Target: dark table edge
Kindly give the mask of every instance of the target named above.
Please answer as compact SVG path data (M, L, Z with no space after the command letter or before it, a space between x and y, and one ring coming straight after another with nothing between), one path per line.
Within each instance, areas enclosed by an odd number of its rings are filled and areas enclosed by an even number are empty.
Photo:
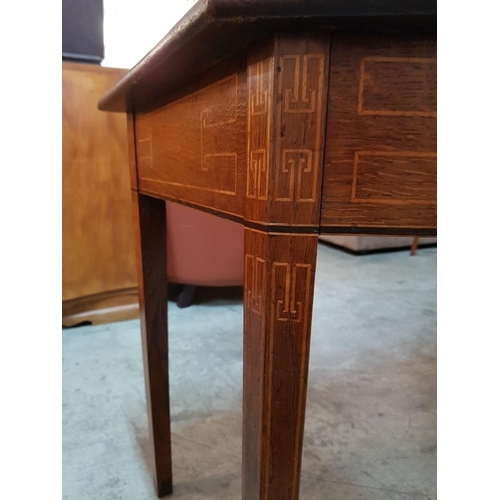
M155 72L162 72L161 81L162 92L167 92L182 85L183 70L166 72L164 66L175 57L181 59L190 43L196 36L205 34L209 41L211 34L228 32L228 38L234 37L235 28L240 35L233 43L225 44L224 52L211 59L207 57L207 46L198 46L193 50L198 51L200 61L195 70L200 74L215 64L237 52L253 40L274 29L281 29L286 27L334 25L334 29L341 30L347 26L349 30L355 30L359 24L360 30L367 21L372 31L393 31L399 28L403 31L413 24L416 31L435 32L437 24L437 0L329 0L310 0L306 2L294 0L254 0L243 2L239 0L202 0L197 2L160 42L99 100L98 109L105 111L125 112L134 110L139 111L146 107L146 99L138 100L134 93L138 86L144 86Z

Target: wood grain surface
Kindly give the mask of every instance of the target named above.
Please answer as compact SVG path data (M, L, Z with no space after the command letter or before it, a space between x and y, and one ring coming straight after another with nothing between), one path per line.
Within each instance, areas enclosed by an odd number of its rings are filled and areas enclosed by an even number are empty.
M436 231L437 136L436 125L436 97L437 87L435 38L415 37L335 35L331 55L327 132L321 215L321 232L342 232L342 228L362 233L374 229L382 234L394 230L407 234L434 235Z
M248 107L247 166L245 208L245 221L270 225L301 226L317 227L319 222L320 195L323 161L330 34L323 32L312 34L303 34L299 37L295 36L278 35L262 46L249 50L248 71Z
M172 492L172 470L170 424L168 357L167 300L166 208L164 201L152 198L132 191L132 198L138 269L139 295L142 345L149 423L154 459L153 469L157 494L161 497Z
M130 198L130 182L127 164L127 127L125 115L99 112L96 107L99 96L125 74L125 70L106 68L90 64L64 63L62 65L62 277L62 301L71 301L115 292L119 296L122 291L137 287L136 269ZM81 300L80 305L89 303Z
M220 66L206 77L207 85L200 84L196 90L153 112L136 114L135 127L139 190L173 199L187 200L205 209L213 209L240 217L243 213L243 194L245 173L246 105L246 70L243 61L239 60L236 64Z
M244 340L243 464L243 500L297 500L299 492L300 473L306 394L312 309L317 246L317 235L308 235L266 233L245 228Z

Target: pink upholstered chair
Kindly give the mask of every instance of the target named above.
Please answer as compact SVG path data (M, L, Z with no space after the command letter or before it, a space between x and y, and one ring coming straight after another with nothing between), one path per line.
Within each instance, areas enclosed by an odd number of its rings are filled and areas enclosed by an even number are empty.
M174 203L167 202L167 273L169 281L185 285L176 302L181 308L190 304L193 297L196 286L243 286L243 245L244 241L243 226L234 222L224 219Z

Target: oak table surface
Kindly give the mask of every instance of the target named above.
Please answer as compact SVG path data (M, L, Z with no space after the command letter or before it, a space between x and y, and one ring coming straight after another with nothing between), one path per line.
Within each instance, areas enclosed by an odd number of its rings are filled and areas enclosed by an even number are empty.
M155 461L155 481L159 497L172 492L167 328L165 199L238 221L245 226L243 425L243 499L248 500L297 500L299 489L317 242L321 233L433 236L436 232L436 103L437 99L436 2L425 0L300 1L296 0L210 0L198 2L155 48L117 83L99 102L100 110L127 112L130 168L138 260L141 320L148 411Z

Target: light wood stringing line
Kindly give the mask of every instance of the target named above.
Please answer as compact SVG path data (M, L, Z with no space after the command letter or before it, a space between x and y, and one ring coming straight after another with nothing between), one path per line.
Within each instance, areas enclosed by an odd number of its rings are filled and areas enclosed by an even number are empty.
M247 148L247 170L246 197L261 200L267 200L269 188L269 159L271 124L270 101L270 95L272 87L274 60L273 56L248 66L248 114L247 125L248 129ZM267 116L267 121L266 138L264 148L260 147L254 149L253 140L253 122L252 117L263 115ZM267 75L268 83L268 90L264 90L265 75ZM264 192L261 189L263 175L265 179ZM260 160L254 161L254 156L260 155ZM253 179L253 189L251 189L251 179ZM266 74L265 68L266 64L268 69Z
M210 153L204 154L203 141L203 128L214 128L221 125L235 123L237 122L238 84L238 74L235 73L195 92L174 102L159 110L167 109L172 106L191 99L196 95L214 87L218 86L232 79L235 79L235 95L234 118L217 122L210 124L206 124L207 110L201 110L200 115L201 153L200 158L201 164L200 169L205 172L211 170L206 165L207 159L213 157L229 157L233 158L234 164L234 191L198 186L170 181L162 181L146 177L141 177L141 179L157 183L198 190L213 192L225 195L236 196L237 184L237 153ZM140 159L148 159L152 161L153 156L151 127L148 127L148 136L138 140L138 143L149 141L150 145L150 156L141 155L137 157Z
M245 282L244 286L245 292L245 298L247 307L255 313L260 316L262 311L262 292L265 280L265 260L250 254L245 254ZM252 272L248 273L251 267ZM251 277L247 276L251 274Z
M300 169L298 161L299 173L295 176L293 170L290 176L291 194L294 190L293 186L296 178L298 184L295 188L296 198L292 194L287 198L278 196L279 182L275 182L275 201L286 202L295 201L299 203L311 203L316 201L319 169L319 160L321 144L321 107L318 103L322 103L325 65L325 58L323 54L289 54L280 56L280 64L281 70L278 77L279 94L284 95L284 105L279 101L277 114L278 120L277 130L281 130L282 124L282 113L316 113L315 127L316 131L314 151L306 148L287 149L277 152L282 158L279 164L285 164L287 154L312 154L312 169ZM307 89L309 60L317 60L319 64L318 73L318 89ZM294 88L283 88L283 76L285 69L285 62L288 60L294 61ZM304 172L312 174L312 197L301 197L302 176ZM291 103L305 103L306 107L292 108ZM299 94L301 99L299 102Z
M271 319L269 345L269 356L267 372L267 408L268 412L266 418L267 432L266 433L268 441L267 450L271 449L270 443L271 413L272 407L271 403L272 395L271 390L272 386L274 341L276 316L278 315L278 310L273 305L277 304L276 295L276 267L280 265L289 265L288 263L274 262L271 276L272 280L271 288L273 293L271 306ZM305 391L305 365L308 321L310 312L309 305L311 302L311 282L312 276L310 264L299 264L295 263L294 266L301 266L308 269L306 281L306 287L305 298L306 306L303 310L302 325L302 338L300 372L299 397L299 402L303 400ZM295 455L300 457L299 450L300 446L302 421L301 410L301 406L300 402L297 406L297 426L295 440ZM270 457L267 455L265 466L265 489L264 496L265 500L269 500ZM293 474L292 484L292 498L296 498L299 473L300 459ZM296 237L303 237L295 234Z

